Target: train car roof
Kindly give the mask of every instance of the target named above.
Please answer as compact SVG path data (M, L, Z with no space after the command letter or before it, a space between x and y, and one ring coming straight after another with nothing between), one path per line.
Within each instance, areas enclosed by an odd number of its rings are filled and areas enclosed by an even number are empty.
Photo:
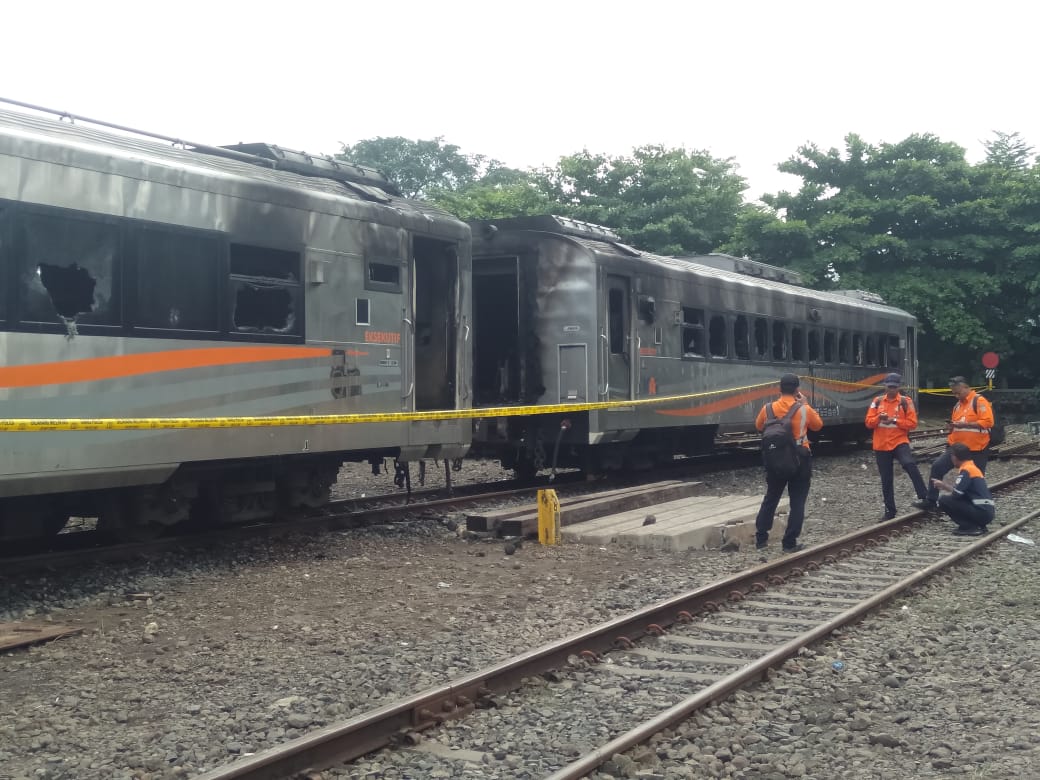
M324 158L315 158L268 144L253 144L222 147L179 147L148 138L114 132L82 124L75 124L20 112L0 109L0 135L59 146L164 168L205 175L222 180L234 180L311 197L318 201L335 201L348 212L345 216L371 218L372 211L360 205L383 207L398 214L410 214L429 222L463 224L456 217L430 204L401 197L395 186L375 170Z
M699 262L702 257L717 258L721 257L730 258L734 262L718 262L718 264L739 268L740 258L716 254L705 256L671 257L641 251L626 245L609 229L571 219L551 216L538 216L512 219L471 221L474 234L474 256L479 250L477 245L482 241L492 241L497 230L506 231L532 232L581 245L601 259L609 259L627 263L640 263L682 273L693 272L700 276L714 278L723 282L774 290L780 293L833 303L840 306L864 309L913 319L913 315L899 308L885 304L879 296L861 291L822 291L756 275L750 275ZM585 225L595 229L586 231Z

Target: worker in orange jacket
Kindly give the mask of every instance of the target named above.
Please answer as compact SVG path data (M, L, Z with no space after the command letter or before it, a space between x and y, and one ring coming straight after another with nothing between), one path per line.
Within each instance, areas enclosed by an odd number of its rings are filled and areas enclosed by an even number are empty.
M873 431L873 447L881 483L884 511L880 521L890 520L896 517L893 477L894 461L898 461L910 478L919 500L925 500L927 489L910 447L908 433L917 427L918 419L913 400L900 392L903 377L893 372L883 379L886 393L875 398L868 409L865 420L866 427Z
M756 429L761 431L765 428L768 416L766 407L770 405L775 418L782 418L797 405L791 420L791 432L800 453L800 461L797 473L787 479L766 473L767 490L756 517L756 549L762 549L767 546L769 534L772 528L777 507L786 488L789 498L788 524L781 541L783 552L788 553L800 551L805 546L798 542L804 521L805 507L810 488L812 471L811 450L807 432L822 430L823 422L818 412L809 405L808 400L799 390L800 380L796 374L786 373L779 380L780 398L762 406L755 420Z
M963 375L950 378L950 389L957 401L951 415L951 421L947 424L948 444L947 450L931 466L929 488L926 498L913 504L920 509L938 510L938 490L935 486L935 480L941 480L954 466L951 449L954 444L961 443L968 447L971 460L983 475L988 461L989 430L995 425L992 407L984 397L977 395Z

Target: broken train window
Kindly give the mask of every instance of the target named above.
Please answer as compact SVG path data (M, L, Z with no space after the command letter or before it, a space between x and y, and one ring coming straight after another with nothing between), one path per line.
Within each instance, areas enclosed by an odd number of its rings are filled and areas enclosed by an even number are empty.
M21 219L21 241L22 255L19 272L21 317L22 321L47 323L62 322L72 330L78 325L119 325L121 321L119 286L119 228L115 223L96 218L78 218L48 214L28 213Z
M230 245L230 289L232 313L231 321L232 329L239 332L285 335L299 335L301 331L300 321L302 296L300 285L300 253L234 243Z

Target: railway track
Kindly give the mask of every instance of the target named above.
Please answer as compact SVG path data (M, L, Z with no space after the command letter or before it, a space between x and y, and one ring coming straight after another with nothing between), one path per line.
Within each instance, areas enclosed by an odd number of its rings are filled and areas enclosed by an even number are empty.
M190 531L143 541L119 542L95 530L68 532L37 542L9 546L0 553L0 576L104 562L126 561L177 550L220 547L250 539L275 538L291 534L339 530L397 521L420 513L456 509L528 495L533 505L537 489L548 487L583 492L628 486L637 486L671 476L689 478L704 473L740 467L748 457L758 458L757 453L729 450L722 453L677 459L673 466L638 472L632 477L611 473L609 479L589 483L583 473L572 471L532 480L509 480L488 484L455 485L448 496L444 487L412 491L407 497L400 493L336 501L310 513L260 523L229 525L211 529Z
M537 708L542 725L526 738L569 744L569 749L555 755L547 745L545 766L523 768L522 777L581 778L614 755L640 743L749 682L760 678L804 647L857 620L900 593L981 550L1040 514L1040 467L991 486L1002 497L1025 482L1030 509L981 539L951 537L947 524L930 521L920 512L862 529L793 555L781 557L716 583L688 592L413 696L200 775L203 780L282 778L352 760L386 745L390 751L424 752L417 733L440 725L455 754L438 756L449 769L463 760L496 766L502 754L491 747L518 736L509 727L510 714L520 708ZM349 768L332 769L327 776L353 776ZM496 776L521 776L520 766L513 775L503 767ZM439 760L435 751L422 753L426 761ZM436 776L483 776L450 772ZM618 698L618 690L632 693Z
M418 513L459 508L494 500L534 494L539 487L548 484L545 479L534 485L529 482L521 484L511 480L496 484L491 491L484 485L469 485L455 488L452 496L445 496L443 489L413 491L410 501L399 495L378 496L363 501L350 499L333 502L310 515L258 524L240 525L137 542L112 543L101 534L90 530L53 537L62 545L48 549L0 556L3 574L12 575L50 568L63 568L90 563L125 561L180 549L211 548L248 539L274 538L288 534L336 530L390 522ZM580 475L564 474L557 477L554 485L581 484Z

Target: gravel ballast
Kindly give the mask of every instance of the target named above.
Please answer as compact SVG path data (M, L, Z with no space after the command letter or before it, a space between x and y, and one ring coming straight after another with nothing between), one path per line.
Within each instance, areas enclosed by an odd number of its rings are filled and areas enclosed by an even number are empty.
M501 541L465 540L453 528L461 518L417 517L410 523L264 542L254 541L192 558L172 554L157 561L0 582L0 619L41 618L83 626L82 635L0 657L5 715L0 722L0 774L18 778L173 778L196 773L467 672L759 562L755 551L670 553L573 545L547 549L530 542L508 556ZM1003 541L980 565L966 566L927 594L950 613L918 607L915 595L895 620L872 619L849 631L838 649L822 646L766 683L708 712L703 718L729 718L654 746L655 763L634 765L663 777L696 777L698 772L751 777L838 776L813 767L811 754L828 744L850 773L886 760L898 768L923 749L920 772L1012 767L1021 776L1037 757L1035 676L1019 664L1036 664L1036 548ZM877 520L882 507L872 453L859 451L817 461L803 542L811 544ZM805 722L811 695L849 695L855 722L870 721L866 729L853 729L843 720ZM711 474L710 490L719 495L762 492L759 468ZM991 723L1005 745L997 747L931 746L929 734L947 741ZM758 695L784 702L786 737L758 733L768 707L753 703ZM342 495L359 494L373 478L361 468L345 477ZM996 462L987 470L991 482L1027 468L1021 463ZM467 776L523 777L523 756L510 755L516 766ZM904 509L913 497L906 476L896 469L897 500ZM745 728L741 754L717 730ZM1003 705L1012 686L1019 701L995 721L986 714ZM915 640L873 636L885 626L915 633ZM831 659L839 650L847 668L840 676L831 671ZM945 688L921 683L942 668ZM622 755L613 777L657 776L629 774ZM988 568L977 587L959 585ZM723 707L746 707L746 715L724 714ZM363 762L344 776L369 775ZM942 724L955 716L966 732ZM711 762L700 758L705 747L715 748ZM821 698L819 711L839 712ZM1040 535L1036 524L1022 535ZM898 689L883 682L894 675Z

